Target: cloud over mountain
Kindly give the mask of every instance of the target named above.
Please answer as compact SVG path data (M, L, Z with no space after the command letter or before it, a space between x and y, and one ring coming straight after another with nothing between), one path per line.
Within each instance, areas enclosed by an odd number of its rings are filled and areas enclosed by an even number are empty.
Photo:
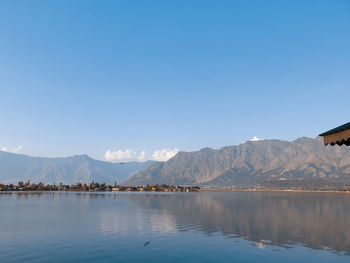
M175 156L178 152L179 150L176 148L175 148L172 150L167 149L157 150L152 154L153 160L160 161L166 161L170 159Z
M138 153L138 152L131 149L123 150L118 150L114 151L108 150L104 155L106 160L112 162L134 161L140 161L142 162L148 160L162 161L166 161L175 156L179 149L175 148L173 150L169 149L164 149L156 150L150 155L149 156L145 150L144 150Z
M105 159L108 161L114 162L127 161L133 159L137 159L136 154L136 152L130 149L128 149L124 151L121 150L115 151L108 150L105 154Z
M0 148L1 151L7 152L16 153L20 152L23 148L23 145L18 145L18 146L12 149L13 150L8 149L8 147L4 147L6 146Z

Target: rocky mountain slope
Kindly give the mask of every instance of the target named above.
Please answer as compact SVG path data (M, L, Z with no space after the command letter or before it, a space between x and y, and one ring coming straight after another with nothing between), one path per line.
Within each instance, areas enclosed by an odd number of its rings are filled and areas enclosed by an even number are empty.
M257 184L269 180L284 178L288 179L309 178L340 179L345 180L350 179L350 147L343 146L339 147L324 146L321 138L312 139L310 138L300 138L292 142L277 140L248 141L237 146L224 147L218 150L206 148L196 152L180 152L171 159L166 162L159 162L149 167L127 180L125 184L135 185L156 184L196 184L212 186L244 186Z
M129 177L146 168L155 163L154 161L143 162L117 163L113 163L95 160L86 155L81 155L63 158L43 158L5 152L0 151L0 183L18 183L18 181L25 181L30 180L37 183L41 182L45 184L50 183L58 183L71 184L79 182L86 183L93 181L101 183L105 182L106 183L114 184L114 182L120 183L124 181Z

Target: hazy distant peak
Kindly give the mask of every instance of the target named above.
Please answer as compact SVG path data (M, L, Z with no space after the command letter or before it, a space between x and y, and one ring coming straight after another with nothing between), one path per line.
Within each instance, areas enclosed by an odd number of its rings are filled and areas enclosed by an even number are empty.
M93 160L91 157L86 154L82 154L80 155L76 155L72 156L72 158L78 159L82 159ZM66 158L70 158L70 157L66 157Z
M210 152L217 151L209 147L205 147L205 148L200 149L200 152Z
M155 161L126 163L113 163L96 160L85 154L68 157L51 158L39 157L33 157L25 155L5 152L0 151L0 183L16 183L19 181L27 181L47 183L61 182L66 184L70 184L79 182L84 183L88 183L92 181L103 183L103 182L113 184L116 180L119 184L131 176L155 163Z
M293 143L304 143L313 142L315 139L307 137L300 137L293 141Z

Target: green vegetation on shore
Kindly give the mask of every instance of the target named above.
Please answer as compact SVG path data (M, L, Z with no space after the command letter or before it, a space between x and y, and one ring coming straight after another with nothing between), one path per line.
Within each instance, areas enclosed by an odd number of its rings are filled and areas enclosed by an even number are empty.
M72 191L95 192L106 192L129 191L137 191L141 192L146 191L150 191L157 192L155 191L174 192L190 192L199 191L201 187L195 186L179 186L161 185L155 184L157 185L135 186L124 186L115 184L113 185L108 185L104 183L101 184L93 182L89 184L83 183L78 183L70 185L65 185L61 183L58 185L54 184L50 185L50 184L45 185L42 183L30 183L30 181L24 182L20 182L16 185L12 184L7 185L3 184L0 184L0 191Z

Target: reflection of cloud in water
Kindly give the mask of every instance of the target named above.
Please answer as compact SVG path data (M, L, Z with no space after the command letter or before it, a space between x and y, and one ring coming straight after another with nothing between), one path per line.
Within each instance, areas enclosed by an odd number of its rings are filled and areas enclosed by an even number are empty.
M147 213L143 210L139 209L136 209L131 213L121 211L111 210L105 210L101 211L100 217L101 221L101 229L102 233L124 234L137 233L139 234L159 232L163 233L166 232L177 232L176 224L174 218L170 215L164 211L160 211L157 213Z
M177 232L176 223L174 217L162 211L160 214L152 214L151 221L150 220L151 223L152 231L157 232Z
M259 249L264 249L265 247L264 243L259 242L258 241L257 246Z

